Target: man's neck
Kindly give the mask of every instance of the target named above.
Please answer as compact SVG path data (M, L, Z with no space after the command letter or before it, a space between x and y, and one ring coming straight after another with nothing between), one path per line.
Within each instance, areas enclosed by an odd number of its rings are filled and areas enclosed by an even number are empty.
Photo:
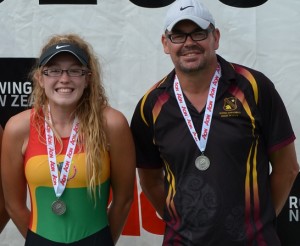
M189 73L187 73L180 71L176 71L176 74L180 83L181 88L184 93L194 94L201 93L206 93L208 90L215 73L217 66L217 61L216 63L210 66L206 69L201 70Z

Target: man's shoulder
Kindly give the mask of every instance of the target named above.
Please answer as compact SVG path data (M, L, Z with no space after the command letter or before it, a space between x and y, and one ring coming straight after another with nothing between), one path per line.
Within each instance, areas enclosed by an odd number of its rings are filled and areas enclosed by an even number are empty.
M168 74L166 75L158 81L153 84L146 92L141 99L144 100L147 98L156 98L161 94L168 91L170 87L171 88L172 87L175 74L175 71L173 70Z
M140 99L138 104L137 107L139 109L139 113L143 112L146 113L146 112L151 113L156 104L161 106L163 105L169 100L172 88L175 72L173 69L171 72L152 85Z
M175 75L175 71L174 69L158 81L154 83L154 85L148 90L152 91L150 90L160 89L158 90L164 89L171 86Z
M250 76L261 79L265 79L267 78L264 74L263 72L259 71L259 70L243 64L236 62L228 61L226 60L222 57L218 55L218 61L220 62L222 69L226 71L226 73L233 75L233 73L243 75L244 77L248 77Z

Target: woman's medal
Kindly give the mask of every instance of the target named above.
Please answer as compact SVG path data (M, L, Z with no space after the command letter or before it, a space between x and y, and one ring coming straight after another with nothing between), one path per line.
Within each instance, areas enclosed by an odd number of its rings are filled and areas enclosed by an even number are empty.
M67 183L67 179L70 169L72 160L75 150L77 142L79 125L78 117L75 117L72 128L72 131L70 136L68 145L60 175L58 174L58 170L56 158L56 154L54 140L54 136L53 132L51 128L48 124L45 118L45 130L48 158L50 173L54 190L57 200L52 203L51 208L52 212L57 215L63 215L66 211L66 205L63 201L59 199L63 193L65 189ZM51 124L50 107L48 105L48 119Z
M65 213L66 211L66 205L62 200L58 199L57 200L53 202L51 208L52 208L52 212L57 215L61 215Z

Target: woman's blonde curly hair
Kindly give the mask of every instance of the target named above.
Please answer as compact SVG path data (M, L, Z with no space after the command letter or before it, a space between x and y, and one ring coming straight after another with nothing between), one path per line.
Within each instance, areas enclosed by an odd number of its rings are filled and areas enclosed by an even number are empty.
M103 111L108 105L108 100L102 83L100 67L98 60L94 53L93 49L89 43L88 43L79 36L75 34L68 34L64 35L58 35L52 36L42 50L41 54L52 45L63 43L69 43L74 44L81 48L88 56L88 68L90 72L88 85L79 101L76 109L74 113L78 118L80 123L79 132L78 143L84 149L86 156L86 168L88 189L94 198L96 194L96 186L100 184L101 168L101 162L107 150L107 141L104 127L105 121L104 123ZM33 91L31 97L31 102L34 109L33 120L38 131L40 139L45 140L44 132L43 134L41 129L44 129L44 115L40 113L43 112L44 106L48 104L47 98L44 89L40 86L39 81L41 77L43 67L36 66L32 71L31 75L33 82ZM62 141L59 135L53 130L55 135L62 148Z

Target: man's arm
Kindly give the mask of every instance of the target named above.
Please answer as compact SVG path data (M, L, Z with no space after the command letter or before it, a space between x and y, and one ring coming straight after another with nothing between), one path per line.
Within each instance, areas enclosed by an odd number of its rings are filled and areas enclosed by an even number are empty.
M294 143L292 143L279 150L271 153L270 158L272 167L271 178L271 187L272 197L276 215L278 215L282 209L287 199L292 187L297 175L299 171L299 164L298 166Z
M165 202L164 180L164 173L163 168L155 169L150 169L138 168L138 172L140 181L140 183L142 190L155 209L159 215L163 218L163 214Z

